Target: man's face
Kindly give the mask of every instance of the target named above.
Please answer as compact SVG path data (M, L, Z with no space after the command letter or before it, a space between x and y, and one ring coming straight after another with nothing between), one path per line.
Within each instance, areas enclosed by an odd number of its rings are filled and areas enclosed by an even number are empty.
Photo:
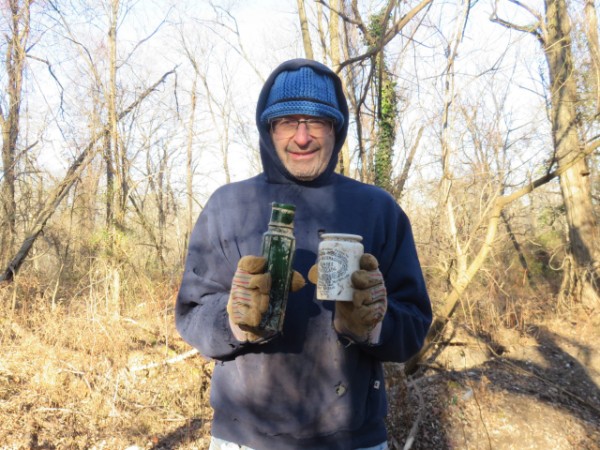
M289 120L322 120L329 124L330 120L304 115L296 115L275 119L271 130L271 136L278 156L291 175L302 181L309 181L313 180L323 173L327 167L332 156L335 140L335 132L330 125L326 130L320 130L322 124L317 123L314 125L300 122L295 133L280 133L277 122Z

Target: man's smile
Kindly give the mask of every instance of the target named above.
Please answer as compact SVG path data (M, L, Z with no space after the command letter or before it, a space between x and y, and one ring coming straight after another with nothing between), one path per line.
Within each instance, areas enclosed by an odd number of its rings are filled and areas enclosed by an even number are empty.
M287 150L287 154L293 159L298 161L311 159L311 158L321 149L317 148L316 149L306 150L307 151L293 150Z

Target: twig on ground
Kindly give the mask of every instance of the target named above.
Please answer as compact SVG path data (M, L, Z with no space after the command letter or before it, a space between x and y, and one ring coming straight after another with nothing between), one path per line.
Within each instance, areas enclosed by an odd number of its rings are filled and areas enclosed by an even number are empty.
M469 386L470 389L473 394L473 399L474 399L477 406L478 411L481 422L487 438L489 449L492 450L493 448L490 435L487 427L486 422L483 417L482 410L481 406L478 399L478 395L477 395L473 386ZM469 384L468 382L467 385Z
M410 450L415 440L423 414L424 406L423 398L420 389L416 383L412 385L412 389L413 388L418 400L417 415L414 421L404 446L402 450ZM409 388L409 384L405 381L407 388Z
M82 412L73 409L67 408L58 408L44 407L40 407L35 409L36 412L58 412L70 414L76 414L83 415L88 416Z
M174 364L196 355L199 351L197 349L193 349L184 353L160 362L156 362L143 365L135 366L127 368L127 372L133 373L144 370L147 370L162 366Z

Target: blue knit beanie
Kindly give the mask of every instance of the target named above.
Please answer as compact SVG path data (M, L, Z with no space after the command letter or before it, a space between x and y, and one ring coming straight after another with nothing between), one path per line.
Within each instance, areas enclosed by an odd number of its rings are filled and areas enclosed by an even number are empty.
M306 115L320 117L326 117L334 120L336 130L340 130L344 123L344 117L340 111L333 79L324 74L316 72L311 67L302 67L297 70L281 72L275 79L268 96L265 108L260 117L261 123L266 124L275 118L290 115Z

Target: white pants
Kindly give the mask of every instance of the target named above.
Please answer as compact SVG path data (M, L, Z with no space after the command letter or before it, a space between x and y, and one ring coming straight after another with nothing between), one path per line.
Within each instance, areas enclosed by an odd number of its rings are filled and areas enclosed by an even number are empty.
M210 445L209 450L254 450L246 446L243 446L214 437L211 437L211 441ZM388 450L387 441L378 445L372 447L355 449L356 450Z

